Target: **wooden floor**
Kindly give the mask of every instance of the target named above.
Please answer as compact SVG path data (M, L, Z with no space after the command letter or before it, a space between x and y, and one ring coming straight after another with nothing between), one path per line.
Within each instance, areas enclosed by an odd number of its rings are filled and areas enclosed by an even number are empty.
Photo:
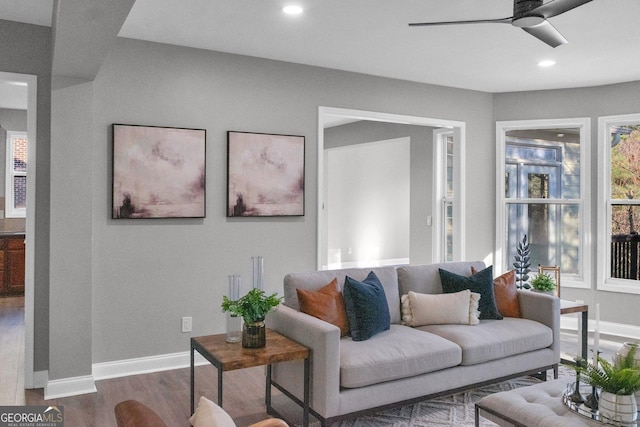
M24 298L0 298L0 406L23 405L64 405L66 427L112 427L116 425L113 410L118 402L129 399L136 399L148 405L162 417L170 427L189 426L190 380L189 368L96 381L97 393L59 399L43 401L43 389L24 390ZM268 417L265 411L264 398L264 367L224 372L224 409L232 416L239 427L244 426ZM205 396L217 402L217 370L208 365L196 367L195 396ZM576 355L577 345L574 334L562 334L562 351ZM601 341L604 357L609 360L622 343ZM274 398L279 394L274 388Z
M0 298L0 406L45 405L64 405L65 427L115 427L115 420L113 409L118 402L129 399L136 399L148 405L161 416L170 427L189 426L190 396L190 374L188 368L120 378L96 381L97 393L44 401L42 389L24 390L24 319L24 298ZM232 417L239 427L267 418L264 401L265 383L263 367L224 372L224 408ZM213 366L196 366L195 396L203 395L217 402L217 371ZM274 388L273 395L277 397L278 393Z

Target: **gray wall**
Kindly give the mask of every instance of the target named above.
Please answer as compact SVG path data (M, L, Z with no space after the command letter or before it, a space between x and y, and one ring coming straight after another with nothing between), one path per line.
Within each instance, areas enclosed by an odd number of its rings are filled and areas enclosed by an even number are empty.
M468 156L491 164L494 152L482 148L493 144L492 98L490 94L413 83L286 63L124 39L120 39L103 66L93 85L94 126L93 153L77 160L91 162L93 169L93 205L74 214L80 217L92 215L93 242L92 253L92 342L79 344L67 338L64 343L70 346L93 345L93 363L183 351L187 351L189 334L180 334L180 316L193 316L193 335L224 332L224 319L220 307L229 274L241 273L248 284L250 256L264 255L267 290L281 290L283 276L286 272L316 269L317 106L348 108L466 121L468 125ZM110 219L111 171L111 144L109 127L113 122L152 125L203 128L207 130L207 215L206 219L134 221ZM298 218L245 219L225 217L226 164L226 130L297 134L306 136L306 216ZM467 258L483 258L492 251L493 231L493 203L482 203L468 218L467 226L478 238L468 244ZM482 168L467 173L468 195L494 193L493 172ZM81 295L76 302L73 298L57 303L55 309L69 312L85 299ZM52 251L66 251L74 244L73 240L52 244Z
M50 317L50 352L49 379L57 379L91 375L92 371L92 258L92 210L93 196L92 192L93 120L93 87L91 82L53 91L52 97L51 168L51 213L50 238L51 244L50 295L52 309ZM68 306L69 301L73 301L73 308Z
M37 175L35 233L35 250L34 331L35 352L34 357L34 370L39 371L48 369L49 325L49 289L48 285L49 261L49 206L50 196L49 192L50 138L51 80L51 28L47 27L0 20L0 71L37 75Z
M599 213L596 194L598 158L597 154L598 132L598 116L604 116L635 113L640 112L640 81L621 84L587 88L531 92L507 93L494 95L494 115L496 121L509 120L542 119L558 118L591 117L591 184L593 191L591 210L592 223L591 230L594 251L587 268L591 269L591 289L587 290L563 287L563 298L574 300L579 299L591 304L601 301L601 317L609 322L640 325L636 312L640 301L640 295L596 291L596 247L609 244L609 242L598 242L596 225Z

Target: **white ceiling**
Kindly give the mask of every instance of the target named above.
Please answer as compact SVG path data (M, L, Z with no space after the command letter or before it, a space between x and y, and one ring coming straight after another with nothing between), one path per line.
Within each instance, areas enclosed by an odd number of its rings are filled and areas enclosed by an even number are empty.
M640 26L637 21L640 14L640 0L596 0L549 20L570 42L554 49L521 30L506 24L486 24L409 28L408 22L502 18L512 15L513 0L161 0L136 0L118 36L267 58L427 83L496 93L589 86L640 80ZM0 0L0 18L51 26L53 0ZM281 7L293 3L303 6L306 12L294 17L283 15ZM541 59L554 59L557 63L554 67L543 69L536 65Z

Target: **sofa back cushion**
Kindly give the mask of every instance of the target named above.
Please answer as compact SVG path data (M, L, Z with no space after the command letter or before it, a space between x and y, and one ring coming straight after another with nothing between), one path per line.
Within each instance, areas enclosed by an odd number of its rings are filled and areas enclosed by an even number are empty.
M484 262L478 261L473 262L453 262L424 265L411 265L398 267L397 271L400 294L404 295L411 291L426 294L439 294L443 293L439 272L440 268L453 273L465 276L471 276L471 269L472 265L478 272L486 267Z
M300 309L296 288L316 291L325 286L336 278L341 291L343 289L345 278L347 275L356 280L363 281L372 270L380 281L383 286L389 310L391 324L399 324L401 319L400 312L400 295L398 285L398 278L395 267L391 266L386 267L362 268L354 268L292 273L286 275L284 279L284 304L299 311ZM467 270L471 271L469 265Z

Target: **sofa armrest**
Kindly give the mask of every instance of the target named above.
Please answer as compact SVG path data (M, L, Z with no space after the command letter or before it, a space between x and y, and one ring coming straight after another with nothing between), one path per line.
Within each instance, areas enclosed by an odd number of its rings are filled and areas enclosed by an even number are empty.
M542 293L522 290L518 290L520 307L523 318L537 321L551 328L553 332L553 344L549 347L556 353L558 364L560 360L560 299L554 296Z
M283 335L309 348L311 353L310 367L311 371L310 406L317 412L326 417L333 415L326 412L328 408L337 408L340 379L340 332L339 328L331 324L281 304L278 310L273 312L267 316L269 327ZM274 368L274 375L278 383L287 383L287 389L302 398L303 373L302 364L293 362L277 364Z

